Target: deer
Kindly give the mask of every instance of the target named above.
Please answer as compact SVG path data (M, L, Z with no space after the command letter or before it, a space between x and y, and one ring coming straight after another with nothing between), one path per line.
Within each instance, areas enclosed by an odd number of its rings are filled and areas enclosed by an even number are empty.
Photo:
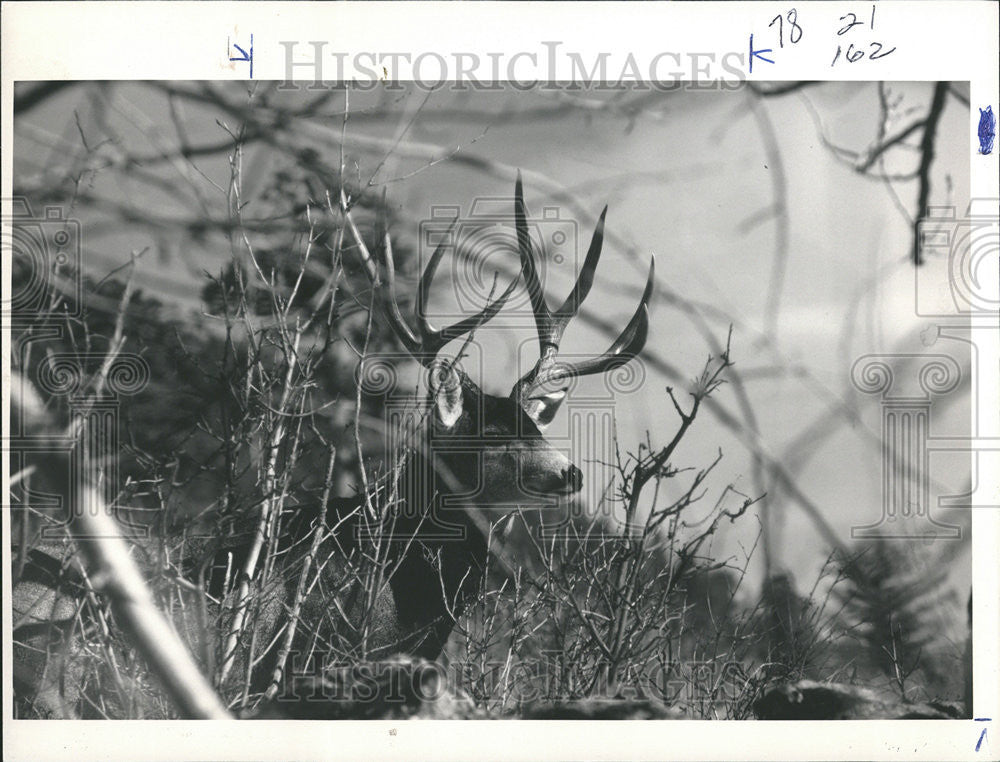
M521 176L515 183L514 218L520 263L532 310L539 343L539 361L514 384L506 398L486 393L455 363L440 358L444 346L477 330L497 314L510 296L517 280L479 312L451 326L436 330L424 316L432 281L447 246L448 236L437 246L419 280L414 307L416 332L404 321L395 292L395 269L389 233L383 239L385 279L381 280L378 264L351 222L353 238L374 288L382 292L387 324L410 356L426 368L430 419L422 446L415 449L400 480L409 489L399 502L406 510L395 512L395 530L408 544L389 583L399 625L407 634L403 650L432 660L439 656L454 624L478 589L488 547L481 525L469 517L509 513L517 507L538 505L574 495L582 489L582 471L542 436L565 398L570 381L576 377L607 372L634 359L645 345L649 323L648 308L655 277L653 261L639 305L618 337L603 354L570 363L558 361L558 352L564 331L590 291L602 249L607 208L602 211L576 283L561 306L553 311L548 308L538 273L537 250L529 234ZM436 538L442 525L458 521L461 538ZM446 506L466 501L466 511L445 511Z
M426 420L402 464L393 490L383 484L368 493L297 508L281 545L287 573L274 575L261 589L259 624L270 646L254 670L253 688L274 697L279 686L301 670L286 668L290 653L374 659L401 652L432 661L440 657L458 620L475 601L488 567L490 528L518 511L573 498L583 488L583 474L570 458L545 439L544 432L564 401L573 378L615 370L637 357L646 343L655 272L652 259L640 301L623 330L604 353L567 362L558 357L563 334L590 292L602 250L607 206L601 213L575 284L559 308L550 310L539 275L539 250L529 232L522 180L518 172L514 196L514 222L520 271L506 289L476 313L438 330L425 317L433 280L450 242L446 235L428 260L417 284L413 328L403 317L397 297L395 264L389 232L383 232L377 259L365 243L342 200L345 221L386 322L401 346L426 371ZM538 360L516 381L507 397L487 393L461 368L460 357L444 359L442 350L459 339L470 342L477 331L501 311L523 276L538 338ZM366 531L372 536L373 520L385 577L362 591L343 562L358 551ZM280 635L289 625L290 601L296 591L295 574L308 552L317 572L296 612L294 643ZM206 590L211 600L222 600L218 570L235 566L232 555L247 548L219 547L202 568L208 568ZM224 636L228 621L223 617L218 639L227 641L231 652L238 632ZM373 518L370 508L381 499L385 515ZM309 537L323 538L310 547ZM242 662L231 671L244 672Z

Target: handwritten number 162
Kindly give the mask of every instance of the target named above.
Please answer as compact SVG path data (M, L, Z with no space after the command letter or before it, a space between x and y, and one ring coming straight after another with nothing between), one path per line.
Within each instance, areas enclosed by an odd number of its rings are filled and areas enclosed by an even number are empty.
M855 49L854 43L850 43L845 54L839 44L831 66L835 65L843 52L847 61L852 63L860 60L865 57L865 52L860 49ZM856 13L849 13L839 18L841 22L850 17L850 21L836 32L838 36L843 36L857 26L863 26L865 22L859 21ZM868 55L869 60L876 60L886 56L895 51L895 47L883 52L883 45L879 42L870 42L871 51ZM876 7L873 3L869 24L870 29L874 32Z
M869 60L876 60L884 57L895 51L896 47L883 52L883 43L875 42L870 43L871 50L868 55ZM849 62L853 63L865 57L865 51L855 48L852 42L844 53L845 59ZM836 53L830 67L835 65L842 53L842 47L838 45Z

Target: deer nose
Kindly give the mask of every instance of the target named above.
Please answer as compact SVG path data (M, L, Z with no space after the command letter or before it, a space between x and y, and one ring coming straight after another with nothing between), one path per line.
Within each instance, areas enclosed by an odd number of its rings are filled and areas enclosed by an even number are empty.
M583 475L580 469L571 464L568 468L563 470L563 480L568 492L574 493L581 490L583 483Z

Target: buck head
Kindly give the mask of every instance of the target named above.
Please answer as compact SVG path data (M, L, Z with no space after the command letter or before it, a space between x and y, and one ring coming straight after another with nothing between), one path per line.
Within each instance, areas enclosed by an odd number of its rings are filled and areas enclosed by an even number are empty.
M451 488L445 490L480 508L509 511L512 507L551 503L555 498L577 494L583 486L583 475L564 453L546 440L543 433L565 399L571 378L605 372L633 360L644 345L648 330L648 306L654 278L652 262L645 289L634 315L609 349L600 355L568 363L559 361L558 352L563 333L590 290L602 248L606 208L602 213L575 286L563 304L553 312L547 307L536 265L537 252L528 230L520 175L515 187L515 222L520 262L533 312L540 347L538 362L515 383L508 397L487 394L461 370L457 362L440 359L439 352L449 342L470 333L496 315L517 285L518 279L479 312L443 329L435 329L427 322L425 307L432 280L450 236L446 236L432 255L420 279L415 300L416 332L403 320L395 296L395 276L391 242L387 233L383 237L385 281L348 215L348 224L375 287L386 286L385 311L391 327L407 351L428 369L428 398L430 414L428 450Z
M438 475L453 482L447 491L463 495L463 501L487 511L488 516L495 512L506 513L514 508L553 502L557 497L575 494L582 486L582 473L563 452L546 440L538 423L529 416L514 398L485 393L461 370L444 361L436 364L428 373L430 419L428 449L433 457Z

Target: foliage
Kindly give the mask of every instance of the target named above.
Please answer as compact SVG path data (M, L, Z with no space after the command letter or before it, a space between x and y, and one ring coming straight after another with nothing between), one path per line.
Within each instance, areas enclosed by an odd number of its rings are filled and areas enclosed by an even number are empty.
M392 367L388 384L366 385L366 362L398 347L376 318L378 304L345 233L345 209L331 199L344 194L373 252L394 213L341 145L338 167L316 170L318 151L287 126L255 122L251 108L224 141L229 180L201 213L175 223L190 240L227 253L221 268L204 274L197 317L133 288L132 276L143 255L101 282L85 281L81 304L66 285L84 274L69 269L51 273L49 303L16 326L14 367L33 384L46 358L62 352L83 356L81 397L93 404L112 398L101 379L105 361L125 354L144 358L151 382L134 396L115 397L121 427L118 451L104 454L116 462L121 483L108 485L107 500L126 521L156 599L230 708L244 711L277 694L278 680L257 681L254 667L274 646L272 625L281 619L275 670L304 668L311 654L292 652L292 633L316 629L315 617L329 617L361 635L311 644L328 662L360 664L374 657L366 645L378 590L393 569L383 541L399 474L389 448L388 403L408 398L404 369ZM703 466L686 467L681 445L703 406L723 392L733 366L728 339L690 385L689 399L666 389L676 423L657 419L656 435L672 429L666 444L640 443L627 453L615 442L614 478L600 502L566 518L519 513L491 528L489 566L475 606L460 616L444 662L454 687L491 715L523 712L534 705L584 699L652 699L682 709L686 716L744 719L768 685L803 678L864 682L883 674L903 698L954 689L939 655L929 658L934 633L926 625L941 579L917 580L890 544L878 541L854 558L836 556L808 595L799 595L790 573L771 573L758 600L743 585L753 548L740 559L715 559L711 540L725 523L743 520L760 497L717 485L722 453ZM55 548L40 532L61 518L33 492L26 474L16 496L14 582L58 589L69 585L76 608L56 634L31 631L19 642L22 673L51 667L46 686L76 682L86 717L168 717L176 713L119 627L96 582L69 562L68 545ZM86 146L61 178L50 178L39 201L101 205L82 178L98 183L111 148ZM335 558L318 556L319 543L335 529L318 509L353 493L365 497L354 518L372 531ZM328 563L343 569L340 590L358 590L351 612L307 610L304 596ZM244 196L246 148L260 139L284 150L251 204ZM73 421L80 400L52 395L46 401L53 420ZM40 583L23 575L36 551L57 562ZM414 268L415 250L404 241L393 248L402 281ZM17 707L21 717L49 712L21 690ZM32 275L14 261L14 286ZM204 201L192 183L183 202ZM148 156L151 164L181 156Z

